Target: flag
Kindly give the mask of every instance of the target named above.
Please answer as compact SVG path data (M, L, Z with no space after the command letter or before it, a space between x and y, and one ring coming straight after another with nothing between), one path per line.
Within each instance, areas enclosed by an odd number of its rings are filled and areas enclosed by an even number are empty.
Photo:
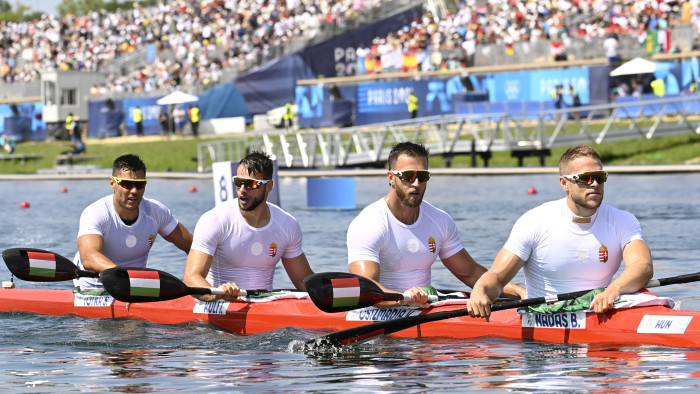
M27 256L29 259L29 273L30 275L46 277L55 277L56 269L56 263L54 253L37 252L27 251Z
M507 45L506 43L506 54L510 56L513 56L514 54L513 44L512 43L508 43Z
M608 260L609 256L608 252L608 248L606 246L602 245L599 249L599 259L601 263L606 263Z
M150 271L128 270L128 273L130 285L130 295L133 296L159 297L160 293L160 282L159 273L156 271Z
M331 283L333 292L333 307L350 306L354 306L359 303L360 291L360 287L358 278L337 278L335 279L331 279Z

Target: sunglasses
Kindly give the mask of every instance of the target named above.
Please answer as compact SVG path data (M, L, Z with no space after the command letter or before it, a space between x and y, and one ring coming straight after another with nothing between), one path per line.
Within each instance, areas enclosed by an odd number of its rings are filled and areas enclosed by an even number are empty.
M232 179L234 184L236 188L240 188L241 186L245 185L247 189L257 189L268 183L271 180L261 180L250 178L246 178L235 176Z
M148 180L146 178L142 179L129 179L112 176L114 180L118 185L127 190L130 190L135 187L139 190L143 189L145 187Z
M572 180L580 184L591 185L594 179L599 184L605 183L608 177L608 172L600 170L601 171L591 171L583 172L578 174L570 175L564 175L565 178Z
M406 170L402 171L390 171L395 175L399 177L403 181L413 183L417 178L421 183L426 182L430 179L431 173L426 170Z

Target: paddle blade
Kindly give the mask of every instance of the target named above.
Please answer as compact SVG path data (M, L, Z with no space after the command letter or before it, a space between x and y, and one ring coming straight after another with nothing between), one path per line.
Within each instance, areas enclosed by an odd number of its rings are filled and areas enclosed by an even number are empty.
M303 281L310 298L319 309L325 312L331 313L347 311L371 306L381 301L394 300L404 300L403 294L385 293L376 283L367 278L354 274L342 272L326 272L307 276Z
M70 260L58 254L45 250L29 248L11 248L3 251L2 256L7 266L11 273L22 280L40 282L49 282L70 280L82 276L97 277L98 273L78 270L77 266Z
M148 268L134 268L114 267L100 272L100 278L105 288L110 295L116 299L124 302L139 303L169 300L185 296L190 294L190 288L184 284L181 280L166 272Z

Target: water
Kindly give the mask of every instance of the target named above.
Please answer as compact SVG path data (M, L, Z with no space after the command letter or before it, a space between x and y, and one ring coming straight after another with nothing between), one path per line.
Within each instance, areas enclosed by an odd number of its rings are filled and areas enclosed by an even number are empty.
M210 327L162 325L137 321L101 320L1 312L0 317L0 387L15 392L113 391L126 392L179 391L192 392L258 391L329 392L425 392L439 390L461 392L476 390L534 392L575 390L585 392L665 391L671 389L687 391L700 387L700 351L648 346L618 348L599 345L566 345L514 342L496 339L463 340L382 338L371 344L350 348L335 356L306 356L293 345L322 333L291 327L253 336L237 336ZM612 175L606 186L606 202L637 214L654 257L656 278L700 271L696 248L700 241L700 174L669 174L665 175ZM430 180L426 199L451 214L457 222L464 245L476 260L488 266L506 239L514 220L527 209L563 195L554 175L519 176L437 176ZM0 210L3 214L0 230L0 249L35 246L72 258L80 213L85 206L110 192L106 180L0 181ZM304 249L315 272L346 270L345 230L357 211L318 211L306 209L306 179L280 178L281 205L299 219L304 233ZM192 231L200 214L214 205L212 181L197 179L172 180L152 179L146 194L167 204L182 223ZM150 266L182 277L187 256L159 238L151 252ZM356 199L360 209L384 195L388 187L384 177L356 178ZM681 301L683 309L700 309L699 284L659 287L655 292ZM437 262L434 269L434 284L441 288L460 288L460 284ZM18 287L70 288L70 282L32 283L17 281ZM275 288L292 287L280 266L275 279ZM2 263L0 278L8 281L10 274ZM19 209L21 200L31 203L30 209ZM529 186L538 189L537 195L527 195ZM514 281L524 282L520 273ZM190 194L191 185L199 190Z

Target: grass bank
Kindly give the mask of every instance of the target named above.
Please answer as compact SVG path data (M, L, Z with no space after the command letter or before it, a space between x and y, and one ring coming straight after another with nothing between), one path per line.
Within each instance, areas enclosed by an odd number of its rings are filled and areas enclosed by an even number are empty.
M142 157L150 171L197 172L197 145L202 142L216 139L173 138L150 136L138 138L130 136L100 140L89 138L86 142L86 155L94 159L82 161L79 164L95 164L105 168L110 168L115 157L125 153L134 153ZM649 140L639 139L625 141L607 142L594 146L600 153L606 165L639 165L700 163L700 135L694 134L676 136L658 137ZM22 160L0 160L0 174L32 174L41 168L53 168L56 162L56 156L71 149L70 144L66 141L40 142L29 141L18 144L15 153L44 155L42 159ZM510 152L494 152L489 162L489 167L514 167L518 165L517 159L510 156ZM556 166L565 148L553 148L551 156L545 159L545 166ZM467 155L459 155L452 160L452 167L471 167L471 157ZM445 167L445 161L440 157L433 157L430 161L430 167ZM539 166L539 158L531 157L524 160L524 166L533 167ZM476 164L482 168L485 162L479 157Z

